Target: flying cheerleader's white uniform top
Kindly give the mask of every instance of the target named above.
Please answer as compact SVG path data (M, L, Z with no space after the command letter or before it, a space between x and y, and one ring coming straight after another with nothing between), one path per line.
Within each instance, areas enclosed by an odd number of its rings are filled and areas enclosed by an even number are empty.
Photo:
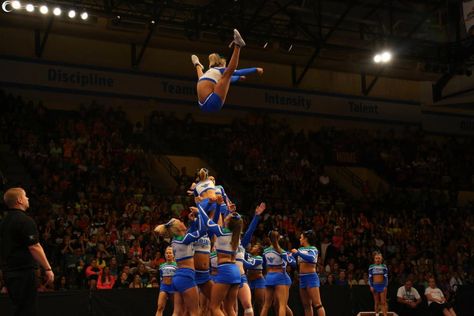
M223 74L226 68L224 67L210 67L199 79L199 81L204 80L212 81L212 82L216 83L222 78L222 74Z
M194 189L194 196L196 197L200 196L205 192L209 190L215 190L215 184L210 180L204 180L206 181L201 181L197 183Z

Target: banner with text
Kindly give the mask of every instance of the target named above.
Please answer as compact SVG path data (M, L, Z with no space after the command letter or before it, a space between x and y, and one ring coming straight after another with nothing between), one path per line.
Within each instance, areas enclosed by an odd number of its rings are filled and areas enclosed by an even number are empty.
M440 133L447 134L470 135L474 135L474 116L470 116L454 115L449 113L435 112L423 112L422 118L422 127L425 131L430 132Z
M16 84L26 86L32 89L49 89L61 92L80 94L80 93L131 98L154 99L163 104L177 102L197 106L196 81L185 79L178 79L151 73L136 72L129 70L104 69L85 66L66 66L51 62L41 62L4 57L0 59L0 83ZM278 112L286 112L298 114L306 114L337 119L357 119L408 124L420 124L421 118L421 107L413 103L372 100L365 98L318 93L309 91L259 87L237 84L231 88L226 104L229 108L246 110L261 109Z

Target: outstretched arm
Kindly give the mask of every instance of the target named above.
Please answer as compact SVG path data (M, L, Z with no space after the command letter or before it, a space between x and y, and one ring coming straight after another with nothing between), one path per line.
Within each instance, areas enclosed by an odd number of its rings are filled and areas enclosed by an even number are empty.
M265 203L261 203L255 210L255 214L248 228L241 241L241 245L245 248L247 247L251 240L251 238L257 226L260 219L260 214L262 214L266 207Z

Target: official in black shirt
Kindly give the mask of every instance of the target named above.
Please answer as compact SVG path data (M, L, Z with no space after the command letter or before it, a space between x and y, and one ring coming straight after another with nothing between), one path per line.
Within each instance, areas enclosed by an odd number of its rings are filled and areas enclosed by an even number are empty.
M37 303L37 288L35 275L35 271L38 262L45 270L45 274L48 282L54 282L54 275L50 265L42 247L39 242L39 236L36 224L31 217L27 215L25 211L29 208L29 202L25 191L21 188L10 188L4 195L4 201L8 208L5 216L3 220L0 224L0 268L3 272L4 277L9 296L13 304L15 316L32 316L36 315Z

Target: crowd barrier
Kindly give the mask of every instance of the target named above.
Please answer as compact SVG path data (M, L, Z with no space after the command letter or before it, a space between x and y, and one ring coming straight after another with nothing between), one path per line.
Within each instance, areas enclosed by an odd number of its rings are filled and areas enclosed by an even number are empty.
M153 316L156 312L158 289L119 289L115 290L75 291L39 293L39 316L61 316L65 315L74 316L100 316L104 315L125 316L132 315ZM321 291L322 300L328 316L355 316L360 312L373 310L372 296L367 286L355 286L351 288L338 286L322 286ZM460 288L456 297L455 307L458 315L463 316L474 316L474 286ZM304 315L297 288L292 287L290 294L289 304L295 315ZM10 316L11 307L7 295L0 295L0 315ZM390 310L396 309L396 288L394 287L390 290L389 300ZM168 305L164 315L170 315L173 313ZM420 315L428 315L426 308L421 310Z

